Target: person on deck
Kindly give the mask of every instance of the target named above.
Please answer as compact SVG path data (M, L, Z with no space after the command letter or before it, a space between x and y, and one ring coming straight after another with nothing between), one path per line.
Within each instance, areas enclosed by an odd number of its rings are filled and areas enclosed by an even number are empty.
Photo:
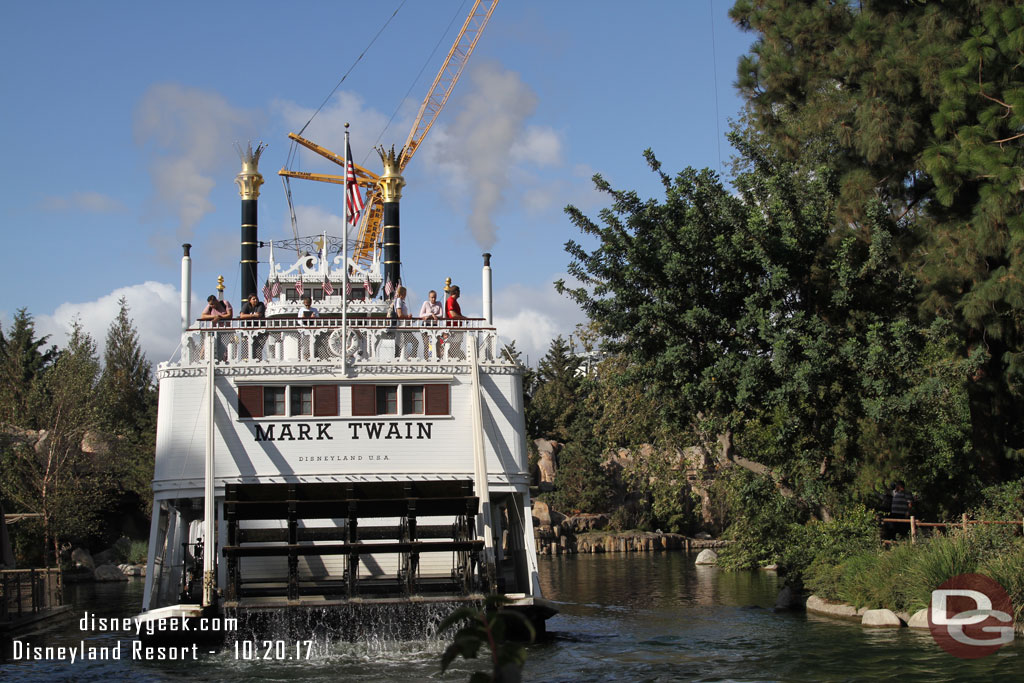
M449 296L446 302L446 318L450 320L465 320L466 318L461 313L461 309L457 300L460 295L460 290L458 286L452 286L449 290Z
M442 306L437 300L437 292L431 289L428 293L428 300L423 302L419 315L419 319L423 321L423 326L436 326L442 317ZM431 353L428 334L423 333L424 353L424 359L429 359Z
M312 300L310 296L306 296L302 299L304 306L299 312L297 317L304 319L319 318L319 312L317 308L312 307Z
M208 303L200 315L200 320L221 321L230 320L233 316L233 310L229 301L220 300L213 294L208 297Z
M408 308L406 300L407 290L405 286L399 286L394 300L392 305L394 309L395 317L399 319L411 319L411 315Z
M240 312L239 319L263 319L265 316L265 305L260 301L255 293L251 293L242 307Z

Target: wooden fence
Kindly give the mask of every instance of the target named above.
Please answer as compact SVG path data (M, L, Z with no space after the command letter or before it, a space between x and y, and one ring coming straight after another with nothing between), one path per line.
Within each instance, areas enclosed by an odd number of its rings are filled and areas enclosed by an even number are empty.
M917 533L919 529L926 528L936 528L959 527L966 531L970 525L978 524L987 525L1012 525L1021 527L1024 532L1024 519L1019 521L1015 520L1007 521L985 520L970 520L965 512L959 522L922 522L912 515L908 518L884 518L881 522L888 523L910 524L910 536L911 542L916 542ZM889 543L892 541L885 541Z
M62 590L60 572L55 568L47 569L28 569L0 570L0 624L17 621L40 611L60 606L62 602Z

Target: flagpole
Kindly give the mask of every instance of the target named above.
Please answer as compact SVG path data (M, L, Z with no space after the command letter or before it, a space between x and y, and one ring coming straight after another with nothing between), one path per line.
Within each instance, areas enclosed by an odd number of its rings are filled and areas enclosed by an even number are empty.
M345 122L344 172L345 176L343 199L343 271L342 294L343 303L342 310L342 364L341 371L343 376L347 374L346 368L347 358L347 317L348 295L348 273L349 269L348 254L348 242L347 238L349 227L349 136L349 123Z

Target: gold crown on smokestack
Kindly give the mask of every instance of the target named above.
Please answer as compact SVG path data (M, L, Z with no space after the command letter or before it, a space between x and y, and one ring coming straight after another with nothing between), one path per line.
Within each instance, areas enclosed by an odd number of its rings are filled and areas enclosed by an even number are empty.
M401 199L401 190L406 185L399 165L400 153L396 154L394 146L388 151L383 146L376 148L381 160L384 169L377 182L381 189L383 202L393 202Z
M244 200L257 199L259 195L259 188L264 182L263 176L258 172L258 163L262 152L266 149L266 145L260 141L254 150L250 140L245 149L236 143L236 147L242 163L242 171L235 177L235 182L239 187L240 196Z

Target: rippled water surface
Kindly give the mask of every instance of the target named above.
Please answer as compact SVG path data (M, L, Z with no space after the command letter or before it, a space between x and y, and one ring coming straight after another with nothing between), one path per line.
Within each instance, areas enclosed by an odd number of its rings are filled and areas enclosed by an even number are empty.
M1019 643L1004 648L991 658L961 662L938 648L927 633L898 630L866 630L853 623L771 610L779 584L773 572L726 573L710 567L694 567L692 554L569 555L540 560L544 595L557 603L561 613L548 622L549 640L530 646L524 681L866 681L894 679L905 681L1024 681L1024 650ZM275 681L465 681L476 666L461 660L442 677L438 662L446 643L439 638L407 642L384 641L369 637L358 643L314 643L307 660L304 644L296 660L294 643L287 643L283 661L247 661L231 646L184 663L134 661L130 658L131 636L125 633L102 634L79 630L79 620L86 609L99 616L131 616L141 602L142 582L126 584L72 586L75 615L58 628L23 639L36 646L114 645L120 640L123 660L100 662L33 661L12 662L12 643L4 643L0 681L174 681L178 680Z

